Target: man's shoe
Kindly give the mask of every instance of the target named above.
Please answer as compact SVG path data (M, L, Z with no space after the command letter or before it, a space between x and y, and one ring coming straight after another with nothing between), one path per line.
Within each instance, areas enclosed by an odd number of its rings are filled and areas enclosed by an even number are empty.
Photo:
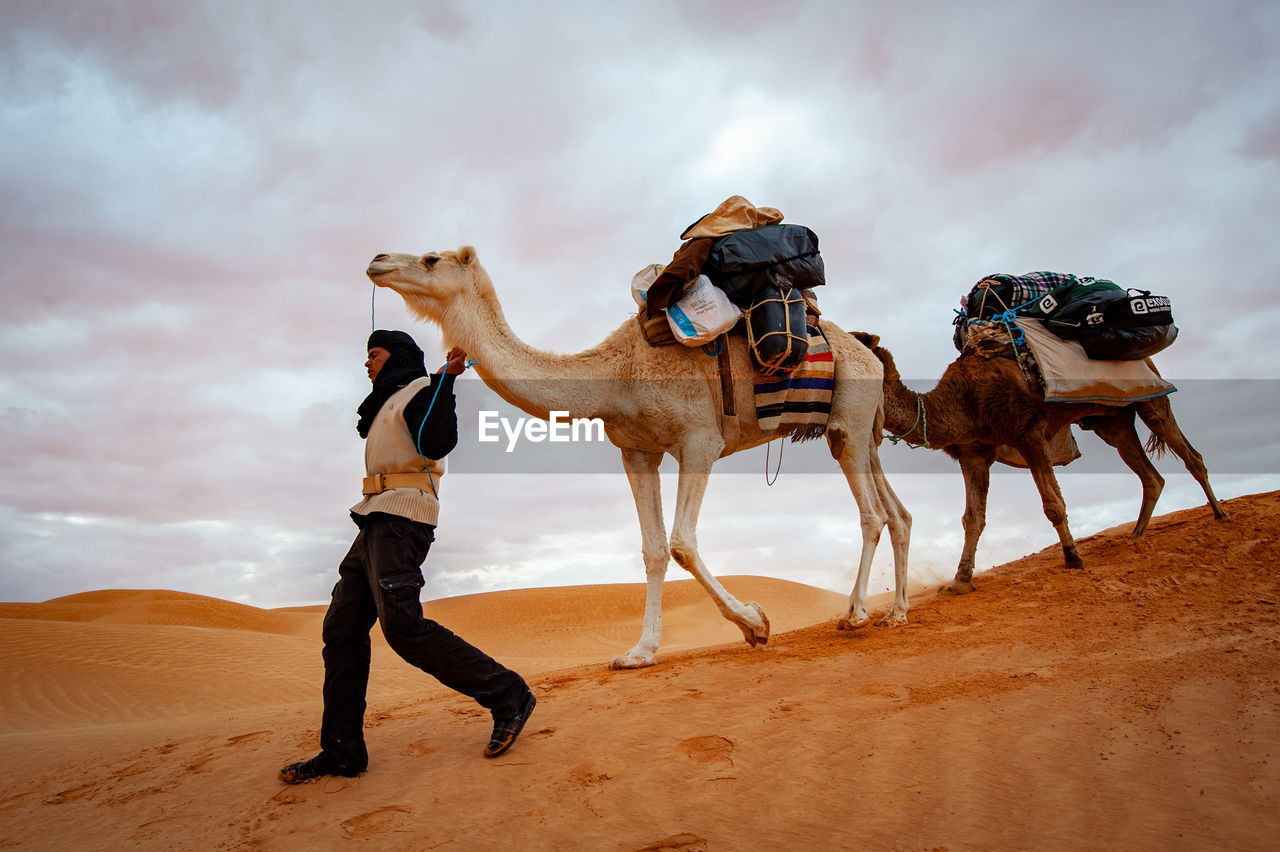
M491 738L483 753L485 757L492 758L500 755L509 749L514 743L523 729L537 702L533 692L528 692L516 715L495 720Z
M366 769L345 766L322 752L317 756L307 760L290 764L280 769L278 777L282 782L290 784L304 783L320 777L331 775L345 777L357 777L365 774Z

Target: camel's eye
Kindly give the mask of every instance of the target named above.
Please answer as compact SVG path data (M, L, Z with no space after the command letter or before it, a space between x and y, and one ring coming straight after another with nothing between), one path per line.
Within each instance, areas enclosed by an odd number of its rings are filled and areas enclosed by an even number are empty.
M438 255L427 254L423 256L421 259L422 264L427 267L431 267L441 259Z

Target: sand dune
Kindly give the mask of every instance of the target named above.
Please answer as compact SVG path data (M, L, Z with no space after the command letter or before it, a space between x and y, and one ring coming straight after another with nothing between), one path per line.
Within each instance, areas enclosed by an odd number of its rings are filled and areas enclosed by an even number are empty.
M756 576L721 578L734 595L763 604L775 630L768 648L750 650L691 579L664 588L664 643L658 667L610 673L604 663L637 639L644 595L641 584L522 590L431 601L425 612L524 672L540 697L539 711L516 749L495 762L478 757L489 728L485 713L425 678L377 642L368 719L372 765L363 778L285 788L274 779L279 764L315 753L319 710L321 608L260 609L210 598L160 590L98 590L37 604L0 604L0 643L7 675L0 683L0 743L10 770L0 784L0 845L33 848L331 848L361 840L378 849L532 849L951 848L1274 848L1280 814L1280 492L1229 500L1227 523L1198 508L1155 519L1146 544L1127 543L1122 527L1080 540L1087 571L1067 572L1053 548L980 575L978 593L960 598L914 594L909 627L838 633L832 624L845 596Z
M165 590L99 590L66 596L39 603L0 603L0 618L141 625L166 625L290 634L301 632L311 635L315 625L310 612L298 609L267 610L204 596Z
M0 647L5 649L6 677L0 684L0 735L98 724L138 722L299 702L316 698L323 674L318 642L324 606L267 610L202 596L162 590L99 590L36 603L0 603ZM479 594L427 602L423 611L522 673L535 674L572 665L605 662L638 639L644 596L643 584L615 584ZM664 590L664 648L673 651L735 641L741 632L720 617L714 605L693 579L668 582ZM786 581L759 577L727 577L721 581L742 599L768 601L775 630L794 629L834 617L846 601L842 595ZM375 629L371 698L442 696L449 692L395 656Z

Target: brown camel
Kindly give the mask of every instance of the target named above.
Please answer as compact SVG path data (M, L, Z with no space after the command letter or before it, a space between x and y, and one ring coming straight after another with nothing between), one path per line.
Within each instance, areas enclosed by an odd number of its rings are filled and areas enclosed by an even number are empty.
M955 577L942 591L960 594L975 590L972 581L977 541L984 527L990 470L998 446L1007 445L1019 451L1028 465L1042 500L1045 513L1059 535L1067 568L1084 568L1068 526L1064 501L1050 462L1049 439L1073 422L1093 432L1118 451L1123 461L1141 479L1143 495L1140 513L1129 539L1141 541L1165 481L1146 455L1173 450L1202 487L1216 518L1227 516L1212 491L1203 459L1181 432L1166 396L1121 406L1086 403L1047 402L1028 383L1007 342L985 341L983 345L967 347L947 368L935 387L924 395L905 387L890 352L879 346L878 335L853 332L884 364L885 429L896 436L946 452L960 463L965 482L966 506L962 520L966 539ZM1135 427L1135 414L1152 430L1145 452Z

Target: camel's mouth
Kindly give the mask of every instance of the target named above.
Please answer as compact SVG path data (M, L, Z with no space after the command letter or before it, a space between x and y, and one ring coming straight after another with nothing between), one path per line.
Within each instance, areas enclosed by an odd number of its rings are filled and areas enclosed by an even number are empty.
M392 271L397 267L384 255L380 255L374 258L367 268L366 273L369 278L374 279L378 276L383 275Z

